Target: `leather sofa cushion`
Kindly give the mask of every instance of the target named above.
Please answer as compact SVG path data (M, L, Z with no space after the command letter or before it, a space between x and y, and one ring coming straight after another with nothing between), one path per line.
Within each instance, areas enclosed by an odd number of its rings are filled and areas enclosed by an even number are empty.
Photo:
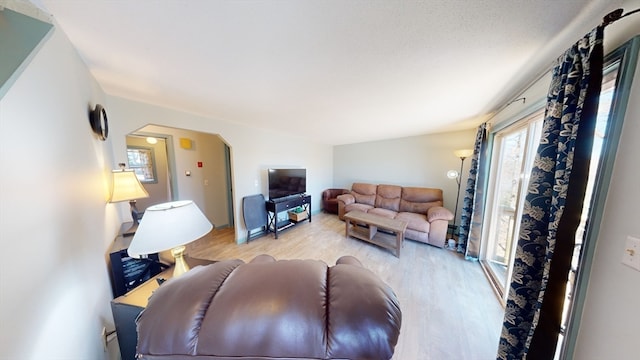
M240 360L274 359L356 359L391 360L400 331L401 313L397 298L390 288L352 256L341 257L332 268L317 260L276 260L267 255L261 255L245 265L241 260L228 260L194 268L180 277L169 280L156 290L136 321L138 332L137 360L208 359Z
M389 335L398 333L400 325L399 318L400 310L399 305L395 300L396 296L388 286L380 286L381 282L377 275L361 266L343 265L339 259L336 266L330 269L328 282L329 304L328 312L329 316L328 333L329 353L327 358L336 359L391 359L393 355L393 346L389 347L390 339ZM364 336L353 336L360 333Z
M377 185L373 184L361 183L355 183L352 185L352 189L351 193L354 197L357 204L358 203L365 204L373 206L375 205L376 194L377 190Z
M306 339L322 339L325 333L324 320L326 313L324 306L325 280L327 272L327 265L320 261L282 260L275 266L274 260L248 263L237 268L220 288L209 306L212 309L226 309L226 311L209 311L203 320L198 345L198 353L228 356L244 355L249 356L284 357L305 357L323 358L325 351L322 341L306 341Z
M381 208L391 210L396 212L399 211L400 202L400 198L402 194L402 187L394 185L378 185L375 203L375 208Z
M144 315L144 323L138 323L138 353L141 349L148 354L192 354L198 342L199 333L197 329L208 308L209 300L235 268L244 263L240 260L232 260L194 268L180 278L189 279L185 281L175 281L171 279L158 288L150 298L146 307L138 319ZM172 308L169 304L180 304L178 309ZM185 309L190 312L189 316L184 316ZM154 296L161 293L161 296Z
M407 222L407 229L410 229L426 233L428 233L430 228L430 224L427 220L425 215L420 214L411 212L401 212L394 218L398 220L402 220Z

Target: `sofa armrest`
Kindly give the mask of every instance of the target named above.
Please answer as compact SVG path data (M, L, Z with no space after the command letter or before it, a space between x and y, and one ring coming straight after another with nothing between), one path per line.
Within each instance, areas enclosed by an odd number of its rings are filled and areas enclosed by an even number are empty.
M427 219L430 223L436 220L442 220L449 221L454 219L454 216L452 212L447 209L443 207L437 206L433 207L432 207L427 210Z
M345 205L349 205L355 203L355 197L351 194L342 194L337 197L338 201L343 203Z

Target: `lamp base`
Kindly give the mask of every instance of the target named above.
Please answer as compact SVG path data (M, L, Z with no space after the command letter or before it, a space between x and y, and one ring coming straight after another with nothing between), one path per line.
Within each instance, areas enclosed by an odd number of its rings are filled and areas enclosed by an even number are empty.
M139 223L139 212L136 205L136 200L131 200L129 201L131 214L133 223L130 228L125 231L122 231L122 236L124 237L133 236L135 233L138 227Z
M175 257L175 262L173 276L174 278L179 276L189 271L189 267L185 261L184 256L185 246L179 246L171 250L171 254Z

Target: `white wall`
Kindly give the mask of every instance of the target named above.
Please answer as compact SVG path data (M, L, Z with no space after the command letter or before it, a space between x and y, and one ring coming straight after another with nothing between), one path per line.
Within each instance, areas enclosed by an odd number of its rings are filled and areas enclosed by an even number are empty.
M473 148L477 129L470 130L417 136L355 144L335 146L333 158L334 164L334 187L349 189L354 182L358 182L438 188L443 189L444 205L453 212L456 202L457 184L455 180L448 179L446 175L448 170L460 170L461 160L453 154L454 150ZM464 193L470 163L470 159L465 159L461 180L462 184L460 194ZM458 209L459 215L463 197L461 194Z
M108 96L106 109L109 113L111 137L113 142L115 159L124 159L126 155L125 135L148 124L179 128L220 135L231 149L233 200L234 205L236 240L243 243L246 239L246 230L242 216L242 197L259 193L267 196L267 169L271 167L303 167L307 169L307 193L312 195L312 211L317 212L320 208L321 192L326 188L333 187L333 171L332 146L317 143L311 138L299 138L263 129L251 128L230 122L206 117L113 96Z
M79 58L64 34L56 30L0 101L0 228L0 242L4 256L0 262L0 359L107 359L101 340L102 325L114 329L109 302L112 296L105 256L119 226L119 219L114 205L107 204L112 152L111 143L99 141L92 133L88 120L88 110L104 100L104 95Z

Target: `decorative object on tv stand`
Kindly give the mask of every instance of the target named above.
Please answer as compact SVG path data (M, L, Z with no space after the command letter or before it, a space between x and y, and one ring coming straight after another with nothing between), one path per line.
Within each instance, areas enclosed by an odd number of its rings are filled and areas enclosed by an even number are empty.
M193 201L189 200L184 200L158 204L147 208L144 215L128 249L128 255L135 258L171 249L171 252L175 259L175 263L173 276L177 277L190 270L183 258L185 245L206 235L212 230L213 226Z
M457 183L457 190L456 203L454 213L454 221L452 235L453 236L455 232L456 228L456 222L459 200L461 184L461 175L463 168L464 160L469 157L474 153L473 149L463 149L459 150L455 150L453 154L461 160L460 171L452 170L447 171L447 177L450 179L455 179Z
M134 234L138 226L139 222L138 218L139 214L136 204L136 199L149 197L149 195L140 182L133 169L125 169L125 164L119 162L120 170L112 170L112 188L109 202L113 203L125 201L129 201L133 224L129 229L123 232L122 236L130 236Z

